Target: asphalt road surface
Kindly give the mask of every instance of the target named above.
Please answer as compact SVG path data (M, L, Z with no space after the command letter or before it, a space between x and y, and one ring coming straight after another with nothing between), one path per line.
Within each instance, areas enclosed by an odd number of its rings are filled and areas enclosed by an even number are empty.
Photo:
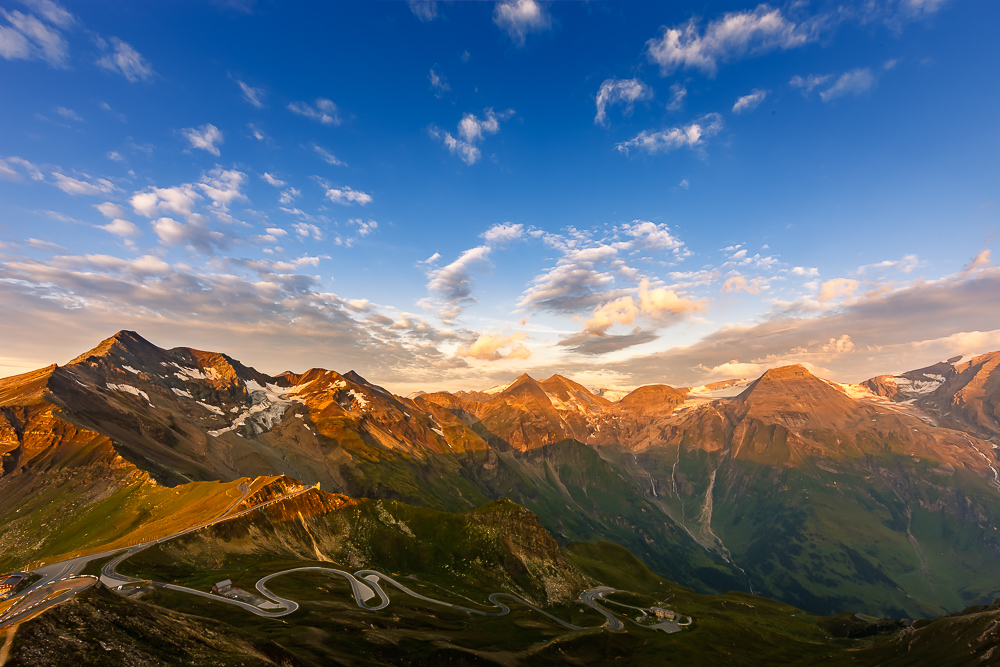
M33 587L31 591L14 599L14 603L0 611L0 630L10 625L21 623L51 607L59 604L69 599L81 591L93 586L98 580L94 577L89 576L75 577L71 576L63 580L49 583L41 587Z

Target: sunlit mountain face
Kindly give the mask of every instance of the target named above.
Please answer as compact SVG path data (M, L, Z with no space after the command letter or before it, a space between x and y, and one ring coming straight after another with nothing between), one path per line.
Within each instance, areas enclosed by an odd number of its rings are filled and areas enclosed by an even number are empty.
M1000 224L1000 89L995 84L1000 6L985 0L892 0L769 4L551 1L280 3L257 0L122 3L0 0L0 630L0 664L45 664L60 654L57 636L100 649L81 663L262 664L576 664L615 659L643 665L668 650L693 662L814 664L823 658L892 665L922 646L921 658L995 659L1000 511L1000 269L993 252Z

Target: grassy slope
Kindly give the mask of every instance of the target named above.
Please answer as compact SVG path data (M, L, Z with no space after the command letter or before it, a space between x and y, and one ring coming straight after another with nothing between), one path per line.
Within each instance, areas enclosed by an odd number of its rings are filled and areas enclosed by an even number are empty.
M95 495L93 486L89 485L90 475L100 471L81 470L66 479L52 476L64 483L52 483L52 479L39 475L27 482L25 492L5 501L0 509L0 525L6 525L3 551L0 555L0 569L13 569L41 561L107 550L171 534L219 515L240 496L239 484L246 479L229 482L196 482L173 488L163 487L142 478L126 479L123 485ZM270 478L260 478L256 486ZM25 537L15 543L18 535Z

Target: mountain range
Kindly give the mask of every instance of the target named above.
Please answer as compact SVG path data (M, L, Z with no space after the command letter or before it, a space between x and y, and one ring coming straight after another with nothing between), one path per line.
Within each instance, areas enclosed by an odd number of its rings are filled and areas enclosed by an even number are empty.
M1000 461L1000 352L955 358L900 375L879 375L853 386L818 378L802 366L775 367L753 381L728 381L702 387L642 386L628 393L596 392L558 374L540 381L525 375L492 390L397 396L354 373L319 369L269 376L222 353L160 348L133 332L122 331L68 363L0 380L0 566L13 569L169 534L228 508L245 484L305 483L343 497L461 515L498 501L512 501L529 512L511 531L552 534L552 546L536 537L500 549L521 594L551 604L588 577L560 560L558 544L610 542L625 548L664 578L708 595L741 590L826 616L848 611L891 617L928 617L994 601L1000 590L994 564L1000 553ZM346 557L341 538L309 542L280 538L292 554L314 553L333 560Z

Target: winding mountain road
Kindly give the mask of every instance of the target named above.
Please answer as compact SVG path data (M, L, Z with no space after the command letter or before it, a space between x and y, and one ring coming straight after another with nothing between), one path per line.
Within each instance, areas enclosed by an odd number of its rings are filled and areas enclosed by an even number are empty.
M524 606L569 630L579 631L603 628L613 632L626 629L621 621L598 603L602 596L617 590L609 587L599 587L583 591L577 601L594 609L607 619L602 626L585 627L572 624L515 595L504 593L492 593L488 600L495 608L491 610L477 609L431 598L414 591L386 574L373 570L360 570L354 574L339 569L317 566L306 566L279 571L261 578L256 584L257 591L279 609L264 609L242 601L187 587L159 582L150 582L154 587L181 592L240 607L258 616L276 618L294 613L300 606L296 601L280 597L267 589L267 583L277 577L297 572L320 572L348 579L357 605L362 609L376 611L386 608L390 601L380 582L386 582L405 594L428 603L480 616L497 617L509 614L511 609L499 600L506 599ZM29 609L44 601L46 608L62 602L95 583L95 578L78 576L90 561L119 554L102 567L100 582L111 588L143 581L117 572L117 568L130 557L147 548L228 520L244 516L267 506L305 493L319 485L300 488L233 514L229 513L249 495L249 484L240 484L242 495L215 518L171 535L141 543L124 549L116 549L60 561L34 570L43 577L18 598L19 602L7 609L7 613L0 616L0 629L24 619ZM50 594L60 582L66 582L65 591L54 597ZM367 602L377 596L379 604L371 605ZM40 593L48 593L39 600Z

